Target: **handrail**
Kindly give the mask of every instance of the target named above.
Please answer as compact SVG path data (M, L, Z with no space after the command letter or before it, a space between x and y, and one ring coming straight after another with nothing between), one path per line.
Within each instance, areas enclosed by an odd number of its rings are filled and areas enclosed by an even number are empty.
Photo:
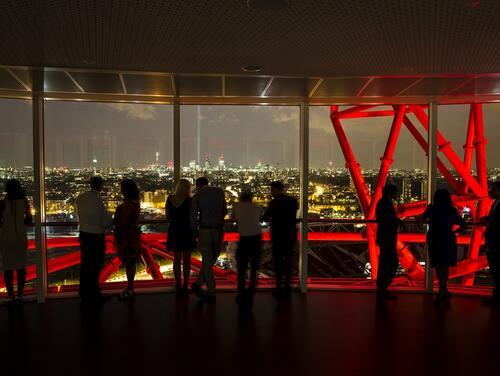
M378 222L374 219L337 219L315 218L308 218L308 223L320 223L343 224L368 224L372 223L376 224ZM78 221L61 221L47 222L47 221L42 223L42 226L57 227L63 227L78 226ZM152 220L140 220L139 223L140 225L155 224L167 224L170 222L166 219L156 219ZM406 219L401 221L404 224L428 224L429 220L419 219ZM469 222L471 221L465 223L468 227L473 226L485 226L486 224L482 222ZM235 224L235 222L228 220L224 222L227 224ZM302 219L298 217L297 222L298 223L302 222Z

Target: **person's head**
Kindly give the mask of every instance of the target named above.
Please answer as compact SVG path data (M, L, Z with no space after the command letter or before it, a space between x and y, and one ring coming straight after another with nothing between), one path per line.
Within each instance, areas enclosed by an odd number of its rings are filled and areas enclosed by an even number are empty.
M9 179L5 184L6 197L10 200L22 199L26 198L24 190L21 184L18 180L14 179Z
M270 184L270 188L272 197L276 197L283 193L285 189L285 188L282 182L280 181L275 181Z
M98 176L93 176L90 180L90 186L92 190L101 191L103 187L104 183L104 179L102 177Z
M452 207L453 205L450 193L447 189L437 189L434 195L434 204L437 206L444 208L448 207Z
M385 185L382 192L383 196L390 198L392 200L393 200L397 199L398 195L398 188L393 184L388 184L386 185Z
M201 177L197 178L195 183L196 187L198 190L206 186L208 186L209 183L207 178L205 177Z
M493 199L500 199L500 181L495 181L497 182L493 182L490 187L490 197Z
M253 195L251 191L243 191L240 195L240 202L252 202L253 198Z
M177 184L175 190L175 195L177 199L181 199L182 200L190 196L191 192L191 183L186 179L180 179Z
M121 192L123 196L124 201L138 201L140 198L140 194L139 189L136 183L131 179L124 179L121 183Z

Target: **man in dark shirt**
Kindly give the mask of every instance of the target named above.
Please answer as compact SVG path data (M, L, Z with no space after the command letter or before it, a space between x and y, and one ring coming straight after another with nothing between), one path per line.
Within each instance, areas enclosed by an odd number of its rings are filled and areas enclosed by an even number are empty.
M280 181L276 181L270 184L271 190L271 194L273 198L265 212L263 218L264 221L270 221L271 225L272 250L276 279L276 290L273 295L278 298L283 297L288 297L290 293L292 266L292 260L297 239L296 216L298 205L297 199L284 193L284 186Z
M399 263L397 253L397 240L398 228L402 221L397 217L395 208L393 202L398 197L398 190L395 185L389 184L384 187L382 196L376 207L377 234L376 241L380 249L377 279L377 296L381 301L389 298L394 299L397 297L387 295L387 289L391 284L396 274Z
M488 216L484 219L486 223L486 228L485 237L487 248L487 256L489 267L494 287L491 299L486 299L482 302L489 305L500 305L500 182L496 182L492 184L490 191L490 196L494 201L492 205Z

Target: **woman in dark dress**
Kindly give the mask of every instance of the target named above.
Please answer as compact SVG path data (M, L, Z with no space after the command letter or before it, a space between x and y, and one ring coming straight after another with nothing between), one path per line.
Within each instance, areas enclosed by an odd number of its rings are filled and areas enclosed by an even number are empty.
M191 251L196 247L194 234L190 222L190 215L192 199L191 196L191 185L189 181L185 179L180 179L176 187L174 195L170 195L167 199L166 206L166 212L169 223L167 242L167 249L174 252L174 260L173 267L176 284L176 292L179 297L187 294L188 290L188 285L191 267ZM183 266L183 273L184 281L181 280L181 259Z
M136 265L140 257L141 243L141 234L139 225L140 207L140 193L136 183L130 179L126 179L121 182L121 192L123 196L123 203L117 207L113 218L115 243L117 250L117 254L123 264L125 265L127 278L127 287L120 295L120 299L125 300L132 298L134 294L134 282L136 271Z
M456 234L465 230L466 226L465 222L453 205L449 191L445 189L440 189L435 192L434 199L434 204L429 205L423 215L424 219L428 220L429 228L427 235L427 242L431 267L435 268L436 274L439 284L439 292L436 298L437 302L450 300L451 296L447 288L449 276L449 268L457 265L457 247Z

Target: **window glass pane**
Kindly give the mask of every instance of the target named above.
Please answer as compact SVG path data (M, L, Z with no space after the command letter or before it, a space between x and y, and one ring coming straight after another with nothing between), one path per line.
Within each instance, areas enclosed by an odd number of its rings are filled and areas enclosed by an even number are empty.
M158 240L164 242L166 229L165 224L152 224L151 221L165 219L164 206L167 193L173 189L173 132L172 107L164 105L48 101L45 105L46 197L47 222L64 222L47 228L48 235L49 287L58 291L64 286L77 284L79 276L79 245L77 241L78 229L76 225L68 223L76 221L75 210L75 196L88 189L89 178L93 175L100 175L106 180L102 196L108 211L112 213L121 202L120 183L123 178L131 178L137 183L141 192L141 220L147 222L141 226L144 236L156 232ZM125 279L123 270L117 261L111 237L109 237L105 269L114 282L121 282ZM153 254L152 259L163 270L167 270L170 260ZM142 278L142 268L138 276ZM141 260L150 260L145 256Z
M254 201L265 208L270 199L269 185L272 181L281 180L285 185L289 194L299 198L299 117L300 111L298 106L201 106L191 105L181 107L181 176L194 182L197 177L206 176L212 185L222 187L225 191L229 212L243 190L251 190L254 195ZM237 243L235 237L235 228L228 224L223 250L216 265L221 269L234 272L236 267L235 254ZM270 241L266 240L263 245L263 255L262 266L260 270L262 278L275 276L271 263ZM296 272L298 262L294 261L294 268ZM269 228L263 228L266 233Z
M33 169L32 118L32 110L31 101L23 100L18 100L0 99L0 198L4 198L4 192L5 182L10 179L16 179L20 181L25 190L27 197L32 209L34 215L33 202ZM34 227L27 227L28 238L27 281L25 293L34 293L36 280L35 254ZM6 292L3 277L3 273L0 276L0 296ZM4 270L2 257L0 255L0 270Z

